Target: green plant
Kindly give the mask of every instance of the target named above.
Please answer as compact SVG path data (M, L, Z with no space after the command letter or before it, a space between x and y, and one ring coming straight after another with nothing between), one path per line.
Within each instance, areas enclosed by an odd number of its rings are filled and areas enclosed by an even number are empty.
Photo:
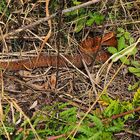
M102 96L100 100L107 103L103 110L100 114L96 114L96 111L93 113L88 114L84 120L81 124L76 135L73 137L68 135L76 128L76 127L78 123L84 115L83 111L78 111L78 108L70 106L69 103L57 103L51 106L45 106L40 110L42 111L37 111L31 119L32 124L38 134L42 139L46 139L48 137L64 135L69 136L69 139L74 140L83 140L87 139L92 140L101 140L103 139L108 140L112 140L113 138L113 133L119 132L124 129L124 124L125 124L127 120L134 118L134 114L129 114L122 117L121 118L119 117L114 120L112 117L114 115L120 114L127 111L132 110L140 104L139 99L140 91L139 93L139 89L135 94L134 98L132 102L126 101L121 102L121 101L112 99L105 94L103 95ZM7 114L4 121L6 125L6 129L8 133L13 133L14 131L13 139L18 140L22 140L23 138L28 140L33 139L35 138L34 134L29 126L28 120L24 120L20 125L15 128L13 124L11 122L10 126L6 121L7 117ZM8 105L8 107L4 109L4 114L6 114L10 111ZM4 130L1 127L1 135L5 134ZM65 139L65 137L63 138L62 136L61 140Z
M130 33L126 31L122 28L118 28L117 31L118 44L117 48L112 47L108 47L108 51L112 54L114 54L120 52L124 49L131 45L134 41L133 37L131 37ZM125 64L129 65L130 64L130 60L125 56L124 56L120 58L120 61ZM128 54L131 55L133 56L137 53L137 49L136 48L130 53ZM121 56L121 53L120 54Z
M134 116L133 114L129 114L121 118L115 119L116 120L111 119L111 116L115 115L120 114L123 112L134 109L133 104L127 101L121 102L118 100L113 100L107 96L105 95L104 94L102 98L101 96L101 100L105 102L109 103L107 107L106 107L102 113L102 115L97 115L99 116L92 114L88 114L86 118L83 122L78 131L78 135L75 139L83 140L87 139L92 140L101 140L103 139L108 140L112 140L113 138L113 133L118 132L119 132L122 130L123 130L125 122L129 119L132 118L134 118ZM102 119L100 118L109 118L107 119ZM92 125L94 126L90 127L92 123L94 124ZM106 100L107 99L109 100Z
M135 82L132 86L131 83L128 87L128 90L131 91L137 89L140 85L140 81L137 82Z
M131 61L131 65L133 66L128 67L129 72L130 72L137 76L138 77L140 77L140 63L137 61L133 61L135 60ZM139 82L138 81L138 83L139 83Z
M66 14L68 18L68 21L71 21L71 19L73 23L74 21L75 27L74 31L77 33L81 31L85 26L85 25L90 26L92 26L95 22L95 24L99 25L104 21L104 17L101 13L97 12L92 12L88 10L87 10L84 8L80 8L80 9L70 12ZM76 0L72 0L73 5L78 5L82 3Z
M138 89L137 90L134 95L133 101L132 102L135 107L136 107L140 106L140 88Z
M0 4L0 12L1 14L6 7L6 3L5 0L2 0Z
M92 26L95 22L98 26L99 25L103 22L104 18L104 17L101 13L97 12L91 13L93 12L89 12L89 17L86 22L87 27L88 26Z
M122 28L118 28L118 35L117 33L118 40L118 44L117 48L111 47L108 48L108 51L112 54L118 54L116 55L117 57L121 56L121 57L120 58L121 62L127 65L129 65L128 67L128 71L138 77L140 77L140 65L139 61L133 60L132 58L132 60L126 56L122 54L124 54L127 50L129 53L126 53L130 56L133 56L134 59L137 52L137 47L133 48L134 47L133 44L134 40L131 36L129 32L127 32L123 29ZM128 90L131 91L138 88L140 84L140 81L136 82L132 85L130 85L128 86ZM132 51L128 50L130 49L132 48L134 49ZM121 55L122 55L123 55L122 57Z
M109 131L108 127L109 129L109 126L105 126L100 118L94 115L91 115L89 114L86 119L90 122L94 124L94 126L93 127L89 127L88 123L86 123L86 121L81 125L78 132L80 134L74 139L85 140L87 139L92 140L101 140L103 139L108 140L106 139L110 140L111 140L113 135L112 135L111 131L112 133L111 127Z
M85 25L90 26L92 26L95 22L95 24L99 25L103 22L104 18L104 17L101 13L97 12L90 12L90 10L87 14L87 15L86 17L86 13L84 13L79 16L78 17L75 28L75 32L79 32L83 29Z
M132 60L131 62L131 66L128 67L129 72L133 73L135 76L140 77L140 63L138 61ZM129 85L128 88L129 91L137 89L140 85L140 81L137 81L139 82L135 82L133 85Z
M7 5L6 2L6 0L1 0L0 5L0 13L1 15L4 11L5 13L5 14L8 18L9 13L8 9L6 5Z

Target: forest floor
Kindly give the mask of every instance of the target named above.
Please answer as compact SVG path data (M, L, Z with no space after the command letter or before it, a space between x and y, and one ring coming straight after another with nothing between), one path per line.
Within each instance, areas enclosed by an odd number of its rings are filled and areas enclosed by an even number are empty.
M0 107L0 139L14 139L18 140L27 139L47 139L51 140L60 139L118 139L122 140L131 139L140 140L139 115L139 109L135 111L140 105L140 93L139 89L140 85L140 40L140 1L124 0L101 1L68 13L63 13L61 10L87 3L83 0L76 0L60 2L54 0L50 1L21 1L3 0L0 4L0 53L1 61L5 60L30 58L32 56L37 56L41 52L45 52L49 55L65 55L67 54L72 56L78 53L78 47L80 43L87 38L92 38L96 36L102 36L106 33L114 31L118 44L116 51L125 56L121 61L118 57L116 62L111 61L107 62L95 62L93 66L80 68L58 67L51 66L47 67L40 67L32 69L16 70L18 71L6 69L1 70L1 84ZM54 13L59 12L52 18L34 25L41 19L54 14ZM131 53L133 46L135 50L133 54L128 54ZM110 56L115 54L112 49L111 52ZM136 68L131 72L130 67ZM101 50L107 52L108 48ZM117 119L112 119L113 115ZM129 53L123 54L128 51ZM43 44L44 39L45 43Z

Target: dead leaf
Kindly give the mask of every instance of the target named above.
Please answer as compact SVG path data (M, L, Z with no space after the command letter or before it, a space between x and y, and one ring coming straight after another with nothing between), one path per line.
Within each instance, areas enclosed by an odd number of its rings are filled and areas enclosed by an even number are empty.
M29 110L30 108L30 110L36 107L38 103L37 100L30 106Z
M43 86L46 91L49 87L49 84L47 80L46 82L43 83Z
M20 76L25 77L30 77L32 75L30 71L22 70L21 70L18 72Z
M30 78L32 75L30 71L22 70L21 70L18 72L21 77L24 77L22 78L26 81L30 80Z
M31 84L30 85L31 87L37 90L44 90L44 86L43 85Z
M51 89L55 89L56 87L56 74L55 73L51 75L50 83Z

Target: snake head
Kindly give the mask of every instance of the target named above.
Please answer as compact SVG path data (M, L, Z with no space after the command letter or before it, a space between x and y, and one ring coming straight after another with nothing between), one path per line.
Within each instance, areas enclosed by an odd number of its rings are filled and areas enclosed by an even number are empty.
M81 42L83 43L80 44L80 48L79 46L80 51L86 54L92 55L96 53L99 49L99 38L97 37L93 38L89 38Z
M112 32L108 32L110 33L105 34L102 38L98 36L93 38L89 38L81 42L80 47L79 46L80 51L86 54L92 55L96 53L100 48L100 46L114 46L114 48L117 44L117 41L114 33Z
M114 32L108 32L110 33L106 33L103 37L101 41L101 45L107 46L111 46L116 47L117 45L117 41L116 36Z

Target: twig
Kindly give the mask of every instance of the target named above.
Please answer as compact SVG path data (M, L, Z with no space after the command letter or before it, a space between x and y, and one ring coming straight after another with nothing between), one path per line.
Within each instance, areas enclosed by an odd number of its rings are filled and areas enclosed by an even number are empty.
M85 62L83 58L82 61L88 76L89 76L90 81L92 85L92 87L95 93L96 98L98 94L96 89L95 84L91 75Z
M37 21L28 25L27 25L15 30L3 35L3 38L5 38L9 36L11 36L15 34L23 31L24 30L28 29L37 25L50 19L54 18L58 13L57 12L55 13L48 17L48 16ZM69 12L82 8L90 5L98 2L102 0L92 0L90 1L89 1L80 5L69 8L62 11L62 15ZM0 42L2 40L2 36L0 36Z
M127 115L131 114L132 113L140 111L140 107L138 107L138 108L124 112L116 115L114 115L108 118L102 119L102 122L105 123L109 121L111 121L124 116ZM93 123L91 123L90 126L91 127L95 126L95 124Z
M55 136L51 136L46 139L48 140L56 140L61 138L66 137L66 134L60 134L62 135Z
M126 115L128 115L132 113L140 111L140 107L135 108L137 109L130 110L116 115L114 115L109 118L103 119L102 122L106 122L113 119L114 120L118 118L122 117Z
M49 30L49 31L45 37L45 39L44 39L42 44L41 45L39 52L39 55L41 53L44 47L46 42L47 42L51 35L52 30L52 26L51 23L52 25L51 20L48 20L48 24L50 29ZM46 17L49 17L49 10L48 9L50 0L46 0Z
M130 110L126 112L125 112L115 115L112 116L111 119L116 119L120 117L122 117L129 114L140 111L140 107L137 108L132 110Z
M123 130L127 133L134 135L138 137L140 137L140 134L127 129Z
M62 1L59 1L59 6L58 21L58 26L57 41L56 43L57 47L57 56L56 71L56 82L57 84L55 85L56 87L58 83L58 79L59 69L60 58L59 60L60 56L60 51L61 39L63 38L62 35L62 31L61 30L63 25L62 24L62 12L64 8L64 0L60 0Z

